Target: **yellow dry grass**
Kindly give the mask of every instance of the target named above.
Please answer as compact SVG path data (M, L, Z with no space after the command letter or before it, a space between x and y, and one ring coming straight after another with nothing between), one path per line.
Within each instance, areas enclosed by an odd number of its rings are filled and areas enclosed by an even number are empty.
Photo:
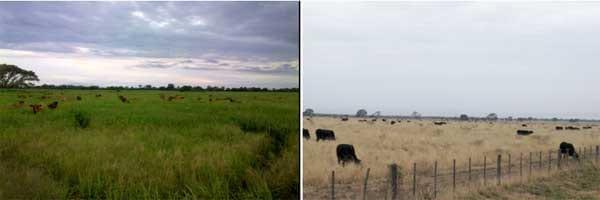
M358 122L358 118L352 118L348 121L344 122L338 118L326 117L315 117L310 120L304 119L303 127L310 131L311 140L303 140L303 176L305 188L326 187L330 182L331 171L335 169L337 182L344 183L350 183L362 181L367 168L371 169L370 177L374 179L386 177L388 170L387 166L392 163L399 164L404 174L410 172L413 162L417 162L419 170L426 169L433 171L433 162L437 159L440 172L449 172L453 158L457 160L457 170L465 170L470 156L475 166L482 164L484 155L488 157L488 164L495 163L495 159L498 154L512 154L513 163L518 162L519 153L524 153L524 162L529 153L542 151L546 161L548 151L552 149L558 149L559 143L563 141L573 143L576 148L600 145L600 129L595 126L591 129L575 131L569 130L557 131L554 126L569 125L576 126L593 125L589 123L547 122L495 122L491 124L487 122L468 122L450 121L447 125L437 126L430 120L412 120L409 124L405 120L392 126L389 122ZM344 167L338 165L335 150L336 146L343 143L354 144L357 156L363 161L360 166L352 165ZM315 130L319 128L335 130L336 141L316 142ZM534 130L534 134L527 136L519 136L515 134L518 129ZM521 127L522 123L527 123L529 127Z

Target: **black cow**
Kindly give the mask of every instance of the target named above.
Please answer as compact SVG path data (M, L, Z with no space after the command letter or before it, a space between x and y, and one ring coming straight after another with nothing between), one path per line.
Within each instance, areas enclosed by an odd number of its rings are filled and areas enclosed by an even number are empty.
M555 129L558 130L562 130L565 129L561 126L556 126Z
M591 129L593 127L589 126L584 126L583 129Z
M533 133L533 131L529 130L517 130L517 134L520 135L529 135Z
M393 125L397 122L395 121L392 121L390 122L392 126Z
M434 122L435 125L444 125L448 123L445 122Z
M307 129L303 129L303 138L306 139L310 139L310 135L308 130Z
M344 121L348 121L348 117L344 117L340 120Z
M79 101L83 100L82 99L82 97L78 96L75 98Z
M576 151L575 150L574 145L570 143L565 142L561 142L559 146L561 155L561 157L565 157L567 155L573 158L578 159L579 157Z
M384 119L381 120L384 122L388 121L384 118Z
M316 139L317 141L322 140L335 140L335 135L333 131L332 130L322 129L317 129L316 132Z
M527 127L527 124L522 124L522 127Z
M353 162L356 164L360 164L361 160L358 159L355 152L353 145L349 144L339 144L336 149L337 156L338 160L338 164L342 163L342 166L345 166L345 163L348 162Z
M58 102L56 101L52 102L54 103L48 104L48 108L52 109L56 109L58 105Z
M571 126L568 126L564 129L569 130L580 130L580 128Z

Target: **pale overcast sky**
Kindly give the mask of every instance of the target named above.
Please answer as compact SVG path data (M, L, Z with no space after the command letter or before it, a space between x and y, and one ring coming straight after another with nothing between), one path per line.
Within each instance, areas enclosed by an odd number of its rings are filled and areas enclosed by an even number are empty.
M41 80L38 84L120 85L150 84L162 87L168 83L197 85L230 86L254 86L274 88L289 87L298 87L299 11L297 2L0 2L0 63L14 64L26 69L35 71Z
M525 117L600 118L600 3L498 2L440 2L436 3L416 2L354 2L338 3L306 2L302 4L303 23L303 60L302 67L304 108L312 108L319 113L342 113L355 114L359 108L365 108L370 113L379 110L385 115L409 115L414 110L426 115L458 116L461 112L473 116L483 116L494 111L501 117Z

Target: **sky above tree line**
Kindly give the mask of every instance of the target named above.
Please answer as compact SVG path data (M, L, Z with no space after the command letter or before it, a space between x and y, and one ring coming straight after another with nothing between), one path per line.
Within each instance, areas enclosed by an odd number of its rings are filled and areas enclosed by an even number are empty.
M427 116L458 116L463 113L473 116L484 116L495 111L499 117L584 118L600 119L599 68L600 30L600 3L594 2L354 2L348 3L304 2L303 7L303 108L312 108L318 113L355 114L361 107L370 112L380 111L385 115L409 115L415 110Z
M133 86L150 84L156 86L164 86L171 82L177 85L212 85L231 87L250 86L274 88L298 87L299 63L299 11L297 2L0 2L0 63L13 64L25 69L35 71L41 80L38 84L63 84L108 86L113 85Z

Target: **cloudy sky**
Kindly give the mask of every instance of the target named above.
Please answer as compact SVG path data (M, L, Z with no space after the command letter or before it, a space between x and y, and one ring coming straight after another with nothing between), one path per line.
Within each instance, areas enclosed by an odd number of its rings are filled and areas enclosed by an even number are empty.
M482 116L494 111L501 117L513 116L593 118L600 119L600 3L588 3L566 2L558 3L540 2L518 3L500 2L458 3L452 2L430 3L423 2L369 3L332 3L304 2L303 7L303 96L304 108L312 108L319 113L345 113L354 114L360 108L365 108L370 113L378 110L387 115L408 115L414 110L426 115L458 116L461 112L473 116Z
M136 86L142 84L161 86L171 83L179 85L253 86L274 88L289 87L298 87L299 55L298 3L294 2L74 2L0 2L0 63L14 64L20 67L35 71L41 80L38 84L120 85Z

